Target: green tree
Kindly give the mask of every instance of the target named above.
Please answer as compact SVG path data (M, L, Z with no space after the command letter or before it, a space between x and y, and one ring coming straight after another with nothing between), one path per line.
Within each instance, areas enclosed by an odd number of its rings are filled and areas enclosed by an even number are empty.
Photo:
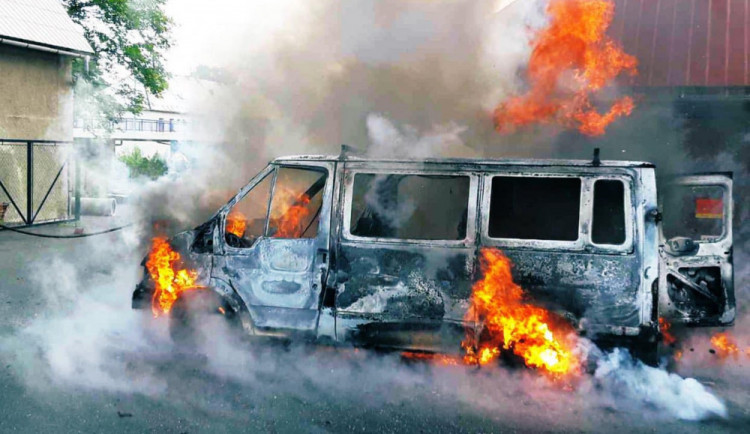
M168 74L164 65L164 55L171 45L171 31L172 23L163 10L166 0L61 0L72 19L83 27L85 36L95 53L87 67L85 59L76 59L73 64L73 77L76 84L76 116L96 119L100 123L95 127L101 127L118 118L126 111L136 114L142 110L147 91L158 97L168 86Z
M155 179L167 173L168 168L166 162L156 154L149 158L143 156L139 148L135 148L130 154L124 155L119 158L129 169L129 177L134 178L144 176Z

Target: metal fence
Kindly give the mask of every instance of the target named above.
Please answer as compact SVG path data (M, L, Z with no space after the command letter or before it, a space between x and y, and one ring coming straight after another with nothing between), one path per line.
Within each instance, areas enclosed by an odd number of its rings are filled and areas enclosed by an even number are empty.
M76 203L77 192L72 143L68 142L33 140L34 141L0 139L0 221L4 224L16 226L28 226L35 224L72 220L77 216Z

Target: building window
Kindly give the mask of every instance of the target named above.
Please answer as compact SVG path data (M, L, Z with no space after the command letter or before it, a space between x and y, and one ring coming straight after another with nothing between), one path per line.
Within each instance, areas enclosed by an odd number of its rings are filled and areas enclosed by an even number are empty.
M625 242L626 237L625 220L625 195L624 184L618 180L597 180L594 184L594 193L593 216L591 239L594 244L606 244L619 245Z
M465 176L409 175L393 174L381 175L360 173L355 175L353 189L350 219L350 234L361 237L424 240L462 240L466 238L468 205L470 186L470 178Z
M492 179L489 218L488 235L493 238L566 241L577 241L579 234L580 195L581 183L580 178L516 177L497 176Z

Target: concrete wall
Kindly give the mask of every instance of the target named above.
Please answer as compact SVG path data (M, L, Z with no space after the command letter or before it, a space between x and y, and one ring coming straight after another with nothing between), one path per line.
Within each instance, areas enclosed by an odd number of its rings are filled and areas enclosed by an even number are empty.
M73 141L73 111L72 58L51 53L0 44L0 142L5 139ZM66 148L47 145L34 145L34 165L32 215L36 214L36 222L66 219L69 215L69 167L65 166L58 180L50 190L52 183L66 158ZM0 190L0 202L10 203L11 196L23 214L27 215L26 144L0 143L0 178L10 197ZM5 223L22 224L21 215L11 206L5 216ZM39 208L47 190L49 194L43 207Z
M13 139L40 139L69 141L73 139L73 96L71 68L71 58L51 53L0 44L0 138Z

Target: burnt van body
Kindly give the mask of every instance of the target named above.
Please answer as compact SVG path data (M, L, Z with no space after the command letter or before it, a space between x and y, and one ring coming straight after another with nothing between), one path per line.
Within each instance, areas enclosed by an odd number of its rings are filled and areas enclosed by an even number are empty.
M657 343L658 320L704 326L724 326L733 323L735 308L732 265L732 179L728 173L676 178L665 185L662 209L658 203L655 169L650 163L613 161L429 159L420 161L367 159L343 154L339 156L300 156L275 159L207 222L170 240L189 266L198 270L198 284L210 288L217 301L240 321L247 334L289 336L383 348L446 352L457 351L468 327L480 335L481 322L467 316L472 284L479 278L479 249L500 248L513 261L513 277L534 302L566 317L581 333L600 341ZM133 307L148 307L154 287L147 275L133 294Z

